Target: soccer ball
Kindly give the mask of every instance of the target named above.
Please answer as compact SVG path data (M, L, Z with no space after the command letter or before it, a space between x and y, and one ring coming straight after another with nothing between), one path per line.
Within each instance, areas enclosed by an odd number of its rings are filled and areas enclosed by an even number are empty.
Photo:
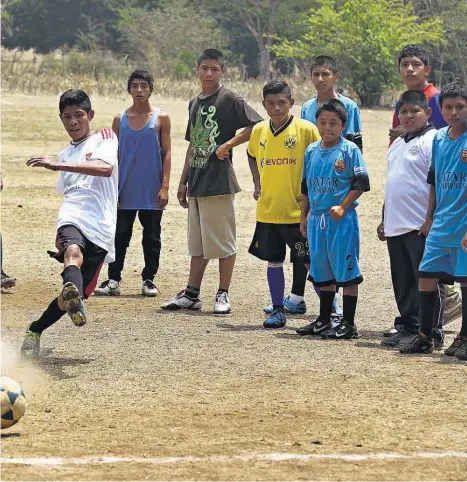
M23 390L19 384L11 378L5 377L1 377L0 380L1 402L1 430L10 427L18 422L24 414L27 406L26 398Z

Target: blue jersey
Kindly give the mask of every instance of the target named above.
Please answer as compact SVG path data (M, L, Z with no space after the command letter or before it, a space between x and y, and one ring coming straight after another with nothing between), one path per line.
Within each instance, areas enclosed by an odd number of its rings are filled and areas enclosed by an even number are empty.
M436 205L433 224L427 239L427 243L449 247L460 247L461 240L467 231L467 131L461 136L455 140L450 139L448 134L449 128L447 127L438 131L433 141L432 160L427 182L435 186L436 196Z
M307 194L310 202L310 209L311 213L326 212L333 206L341 204L350 190L357 190L368 191L370 188L367 168L359 148L353 143L341 137L339 144L327 150L321 147L322 141L317 141L309 146L305 152L303 182L303 194Z
M338 100L342 102L346 109L348 117L346 127L343 132L344 137L349 134L361 133L362 129L359 109L356 103L348 97L338 94ZM316 97L310 99L303 104L301 111L301 118L310 121L316 125L317 123L316 114L319 107L318 98Z

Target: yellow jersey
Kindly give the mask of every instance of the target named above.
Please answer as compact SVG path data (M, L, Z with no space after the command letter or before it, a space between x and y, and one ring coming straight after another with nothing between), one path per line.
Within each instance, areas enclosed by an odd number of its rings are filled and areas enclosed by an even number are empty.
M253 128L248 146L248 156L256 160L260 176L261 188L261 195L257 202L256 219L260 222L276 224L291 224L300 222L301 200L301 185L303 170L305 149L312 143L320 139L317 127L309 121L291 116L287 122L279 129L275 130L270 119L257 123Z

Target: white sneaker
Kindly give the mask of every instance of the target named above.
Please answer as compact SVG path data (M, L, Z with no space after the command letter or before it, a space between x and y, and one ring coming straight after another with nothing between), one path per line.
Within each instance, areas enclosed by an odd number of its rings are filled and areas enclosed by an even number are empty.
M227 292L221 292L216 295L214 307L214 313L219 314L227 314L231 312L231 307L230 300Z
M111 279L107 279L109 280L104 281L99 287L95 288L94 293L95 296L115 296L120 295L120 282Z
M159 294L159 290L155 284L150 280L148 279L143 282L142 287L142 294L145 296L150 297L154 297L158 295Z
M174 311L179 310L192 310L196 311L202 309L202 302L198 296L195 300L185 295L185 290L181 290L172 300L168 301L161 305L161 308L165 310L170 310Z

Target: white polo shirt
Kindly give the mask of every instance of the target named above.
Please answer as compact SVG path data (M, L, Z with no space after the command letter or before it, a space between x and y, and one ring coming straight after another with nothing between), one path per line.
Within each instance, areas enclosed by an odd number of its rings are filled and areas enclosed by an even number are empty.
M397 138L389 148L387 156L387 177L385 187L384 227L385 237L391 237L398 236L415 230L419 230L425 221L429 198L430 186L427 182L427 176L431 160L433 140L437 131L430 123L426 128L421 131L414 137L407 135Z
M118 163L117 159L118 147L118 139L111 129L104 129L93 134L84 141L76 145L71 143L58 154L58 162L77 163L85 163L90 160L99 159L113 166L113 170L110 177L93 176L68 172L60 171L57 186L57 192L64 195L64 199L58 214L57 229L68 224L78 227L87 239L107 251L106 263L114 261L115 255L114 247L117 211L118 193Z

